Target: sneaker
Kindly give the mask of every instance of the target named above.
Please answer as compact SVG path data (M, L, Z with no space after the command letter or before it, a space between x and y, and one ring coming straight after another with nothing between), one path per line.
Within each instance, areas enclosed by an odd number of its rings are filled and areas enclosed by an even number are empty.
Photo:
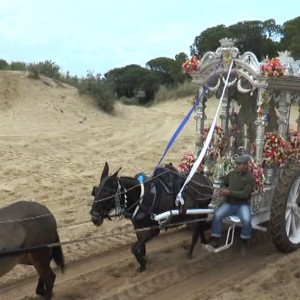
M217 237L212 237L210 241L209 240L209 245L214 248L219 248L221 245L221 239Z

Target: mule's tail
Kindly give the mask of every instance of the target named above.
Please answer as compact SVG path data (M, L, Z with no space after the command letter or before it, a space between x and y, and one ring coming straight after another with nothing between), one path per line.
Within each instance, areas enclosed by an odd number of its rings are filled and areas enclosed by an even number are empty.
M62 272L63 273L64 273L65 267L65 262L63 253L61 245L53 247L53 250L52 257L57 266L59 266ZM58 242L60 242L59 239L58 237Z

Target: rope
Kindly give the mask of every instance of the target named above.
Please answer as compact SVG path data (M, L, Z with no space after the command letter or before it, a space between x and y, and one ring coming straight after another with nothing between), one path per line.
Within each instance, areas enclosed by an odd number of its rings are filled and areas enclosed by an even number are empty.
M27 221L36 219L50 216L56 214L60 213L76 208L80 208L84 205L80 205L76 206L73 206L69 208L59 210L51 212L51 213L40 215L32 217L23 218L19 219L14 219L2 221L0 221L0 224L10 223L17 222ZM156 179L165 174L169 172L171 172L183 178L185 178L186 177L182 175L177 173L174 171L170 170L166 170L166 171L161 173L156 176L150 178L145 181L146 182L148 182L154 179ZM96 202L100 202L109 200L115 197L115 195L113 195L102 199L96 200L94 201ZM120 193L120 195L122 195L131 190L132 190L136 188L141 185L140 183L136 185L126 190L128 191L124 192L126 191ZM193 181L191 181L200 186L207 187L211 187L211 185L198 184L197 182Z
M0 251L0 257L29 252L36 250L40 250L44 248L50 248L67 245L77 243L83 242L94 239L104 238L132 233L132 234L151 230L160 229L158 230L165 229L174 227L178 227L187 224L189 224L208 220L205 218L200 218L192 220L183 222L181 222L173 223L165 226L157 225L152 226L139 229L126 230L126 231L119 232L100 235L89 237L82 238L66 241L53 243L45 244L40 245L31 247Z

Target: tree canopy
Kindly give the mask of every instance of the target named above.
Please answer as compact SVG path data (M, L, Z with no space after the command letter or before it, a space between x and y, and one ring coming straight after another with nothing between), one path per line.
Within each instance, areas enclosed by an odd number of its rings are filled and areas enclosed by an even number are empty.
M283 36L281 40L283 50L287 50L291 51L292 55L295 60L300 59L300 17L295 18L295 19L285 22L283 25L282 32L283 30Z
M261 21L243 21L227 27L223 25L219 25L215 27L209 28L204 31L198 36L196 36L193 45L190 47L192 56L201 57L205 52L217 49L220 45L219 40L225 37L237 39L235 45L237 46L241 53L248 51L252 52L256 55L258 59L262 59L268 55L272 57L277 55L277 51L279 47L279 40L282 35L282 30L281 26L276 24L275 20L271 19L263 22Z

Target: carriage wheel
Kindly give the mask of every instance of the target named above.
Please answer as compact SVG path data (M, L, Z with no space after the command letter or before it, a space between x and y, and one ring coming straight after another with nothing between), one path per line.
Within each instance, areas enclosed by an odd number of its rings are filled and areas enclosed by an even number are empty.
M291 252L300 247L300 165L294 165L285 169L276 186L271 208L270 227L271 236L274 244L278 250L286 253Z

